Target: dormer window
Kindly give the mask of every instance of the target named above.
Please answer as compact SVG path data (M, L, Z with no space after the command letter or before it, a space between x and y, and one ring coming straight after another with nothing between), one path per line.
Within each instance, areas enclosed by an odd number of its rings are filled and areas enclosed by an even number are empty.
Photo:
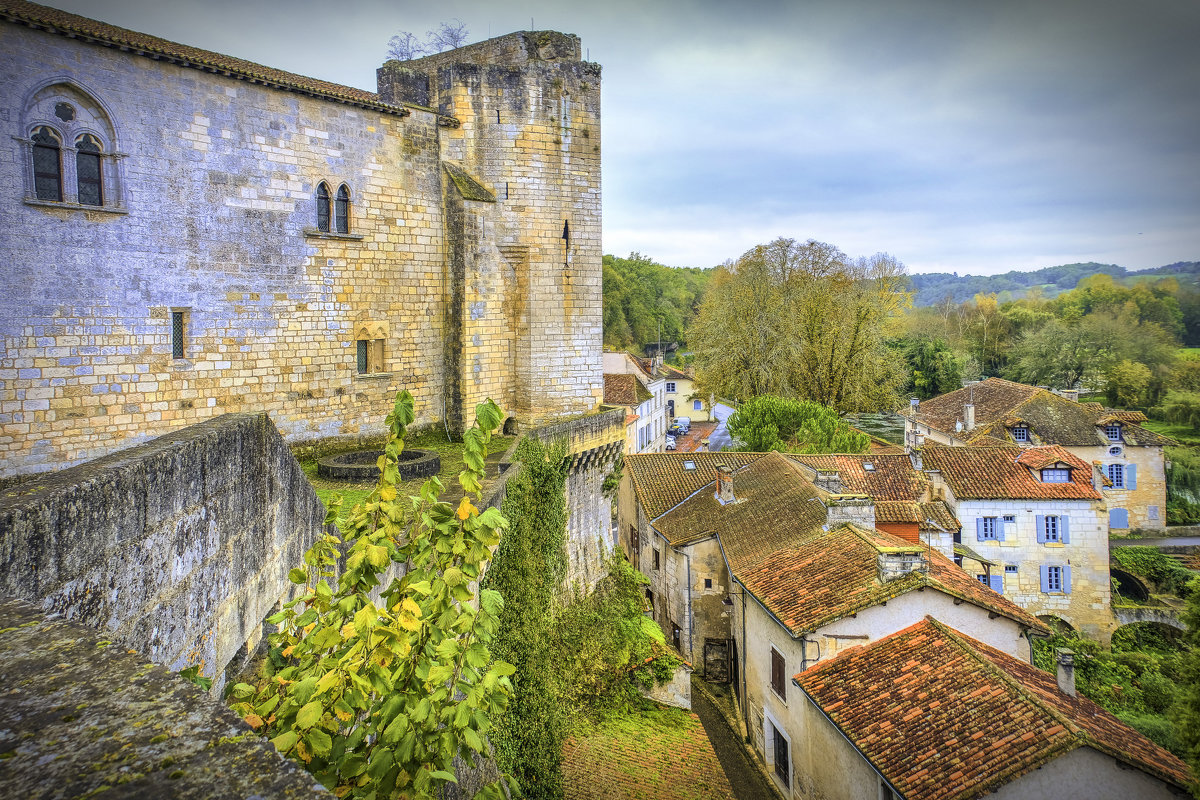
M1029 432L1029 428L1025 426L1016 426L1011 429L1011 431L1014 441L1019 442L1030 442Z
M1118 424L1109 424L1105 426L1105 433L1108 440L1112 442L1117 442L1121 441L1121 426Z
M1070 483L1070 468L1056 468L1045 468L1041 470L1041 482L1046 483Z

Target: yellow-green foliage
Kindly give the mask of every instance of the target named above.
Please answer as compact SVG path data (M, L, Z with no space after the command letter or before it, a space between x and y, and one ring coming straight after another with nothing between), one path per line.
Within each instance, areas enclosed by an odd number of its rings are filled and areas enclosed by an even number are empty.
M438 500L443 487L438 477L427 480L418 497L398 498L398 461L406 428L414 418L412 396L406 391L399 395L388 419L389 438L379 462L381 476L374 492L347 515L343 529L345 541L328 534L315 544L288 577L305 590L268 621L283 626L271 639L279 660L258 688L239 683L232 688L233 707L285 755L299 761L340 798L434 798L453 777L452 758L486 752L493 717L507 706L514 666L493 659L489 649L504 604L498 592L483 589L477 599L472 588L507 522L497 509L477 510L488 440L504 416L490 400L478 406L476 423L464 436L464 465L458 480L465 494L457 509ZM379 605L370 598L394 565L408 565L407 573L384 587ZM479 796L504 797L498 782L486 788ZM338 518L338 503L330 506L327 524ZM338 577L337 564L344 558L344 569Z

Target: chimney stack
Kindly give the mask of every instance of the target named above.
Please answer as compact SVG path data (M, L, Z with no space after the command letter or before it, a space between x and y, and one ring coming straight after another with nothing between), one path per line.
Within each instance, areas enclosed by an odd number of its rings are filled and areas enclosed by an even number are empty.
M1071 649L1060 648L1055 651L1057 663L1057 683L1062 692L1072 697L1076 697L1074 655Z
M716 499L723 505L735 502L732 469L726 465L719 465L717 468L717 477L716 482L717 488L716 495Z
M964 426L966 431L969 432L973 430L975 426L975 407L973 403L966 403L964 406Z

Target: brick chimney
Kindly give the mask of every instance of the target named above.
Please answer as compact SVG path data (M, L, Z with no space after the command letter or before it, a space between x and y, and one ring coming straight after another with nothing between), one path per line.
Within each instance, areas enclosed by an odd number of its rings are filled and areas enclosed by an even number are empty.
M975 407L973 403L966 403L964 406L964 427L967 432L969 432L973 430L975 426Z
M717 468L717 477L716 482L717 490L715 496L718 501L723 505L735 502L733 475L732 469L726 465L719 465Z
M1072 697L1076 697L1074 655L1072 649L1060 648L1055 651L1057 666L1057 683L1062 692Z

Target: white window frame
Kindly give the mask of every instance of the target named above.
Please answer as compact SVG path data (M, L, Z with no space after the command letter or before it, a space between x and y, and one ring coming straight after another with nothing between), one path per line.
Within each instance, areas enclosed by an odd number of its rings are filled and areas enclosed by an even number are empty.
M673 394L676 392L676 382L667 382L665 385L665 392Z
M1040 475L1042 483L1071 483L1070 468L1043 468Z

